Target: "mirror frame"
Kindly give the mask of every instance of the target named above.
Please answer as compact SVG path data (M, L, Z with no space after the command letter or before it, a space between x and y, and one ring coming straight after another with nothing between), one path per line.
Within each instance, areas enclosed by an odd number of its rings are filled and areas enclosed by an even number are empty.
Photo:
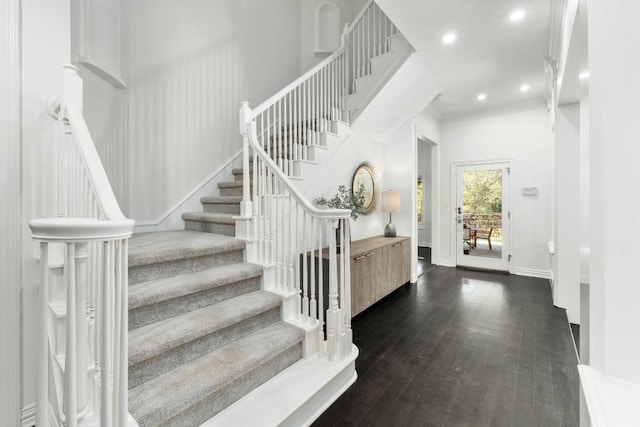
M355 192L355 180L357 175L363 170L367 172L370 176L372 181L373 191L372 198L368 206L365 207L364 212L365 215L372 213L376 209L378 200L378 183L376 178L375 169L372 164L367 161L360 164L357 168L353 176L351 189Z

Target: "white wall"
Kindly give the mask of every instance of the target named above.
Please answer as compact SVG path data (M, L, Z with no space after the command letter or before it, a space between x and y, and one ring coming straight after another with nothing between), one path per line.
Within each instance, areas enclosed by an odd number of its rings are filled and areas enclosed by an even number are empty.
M21 230L23 251L22 318L22 405L26 406L35 400L35 389L37 318L34 314L37 298L38 268L36 262L37 245L32 241L28 227L28 221L33 218L55 215L48 192L50 183L47 179L51 149L52 126L54 122L46 112L47 101L59 94L59 82L63 65L70 63L70 4L64 0L22 0L22 150L23 173L22 181L23 197L23 214Z
M366 135L352 132L342 144L324 164L309 184L304 194L312 201L321 196L329 198L336 194L339 185L344 185L351 189L354 173L360 163L367 161L374 167L377 180L378 201L376 209L369 215L359 217L356 221L351 221L351 234L352 240L358 240L364 238L383 234L385 225L388 220L388 216L381 213L380 208L379 194L384 184L386 171L385 167L386 161L385 157L384 144Z
M299 76L300 60L300 4L297 0L249 1L222 0L218 1L198 0L189 2L188 7L178 0L144 0L126 3L124 14L128 17L126 44L129 68L128 158L129 204L128 215L137 220L155 221L241 147L238 131L238 111L242 101L246 100L254 107Z
M415 124L413 118L404 123L394 132L385 139L385 179L381 191L400 191L401 199L401 213L394 213L392 218L397 231L397 235L411 237L411 282L417 282L417 248L418 244L416 204L417 154L417 138Z
M556 261L554 275L554 304L559 307L567 309L568 320L572 323L580 324L580 221L576 220L580 212L580 104L570 104L557 107L555 115L554 147L555 177L555 197L554 209L555 227L554 244Z
M512 254L511 271L518 274L548 277L550 270L547 243L551 234L552 178L553 170L549 118L544 101L540 100L533 103L506 106L500 109L488 109L473 113L444 117L441 124L440 163L441 206L440 237L440 264L455 265L452 248L456 240L451 231L454 218L454 201L450 200L451 194L450 165L454 162L512 158L511 186L512 192L511 203ZM538 195L534 197L522 197L522 189L525 185L538 187Z
M638 132L640 81L639 33L637 24L640 19L640 3L621 0L589 1L588 27L589 35L588 59L589 63L589 105L590 209L589 213L590 257L590 361L592 366L605 374L640 383L640 342L636 328L640 323L640 288L637 281L640 246L632 237L635 224L635 212L640 211L640 192L636 189L640 180Z
M351 186L354 173L361 162L368 161L374 166L378 185L378 198L382 191L392 190L401 191L401 212L393 214L392 218L399 236L410 236L412 240L412 253L411 257L412 267L412 281L417 280L417 230L415 204L417 157L416 135L413 120L409 118L397 130L388 135L383 135L377 140L368 133L352 132L312 181L305 194L311 201L320 196L330 197L335 194L339 185ZM389 219L389 214L381 211L379 198L377 208L372 214L360 217L351 223L352 240L383 235L385 226Z
M20 310L21 272L22 224L21 157L19 85L20 71L18 59L20 52L19 0L0 0L0 39L0 142L0 198L4 201L0 206L0 232L3 237L0 242L0 379L0 425L14 426L19 425L21 402L20 379Z

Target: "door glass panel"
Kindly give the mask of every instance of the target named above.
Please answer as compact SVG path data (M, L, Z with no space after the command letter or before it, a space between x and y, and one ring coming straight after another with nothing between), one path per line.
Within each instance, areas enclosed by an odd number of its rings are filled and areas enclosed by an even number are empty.
M502 197L503 193L502 182L502 169L489 169L485 170L469 170L463 172L463 187L462 191L463 207L463 255L491 258L502 258L502 243L503 239L502 220Z

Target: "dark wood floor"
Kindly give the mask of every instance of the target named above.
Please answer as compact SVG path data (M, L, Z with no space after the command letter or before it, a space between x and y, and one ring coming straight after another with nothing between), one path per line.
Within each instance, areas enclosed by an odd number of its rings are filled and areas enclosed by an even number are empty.
M353 320L354 341L361 351L356 363L358 381L316 421L315 426L577 426L579 417L579 381L576 367L577 361L565 313L553 306L548 281L517 276L441 267L437 267L421 276L417 284L407 285Z

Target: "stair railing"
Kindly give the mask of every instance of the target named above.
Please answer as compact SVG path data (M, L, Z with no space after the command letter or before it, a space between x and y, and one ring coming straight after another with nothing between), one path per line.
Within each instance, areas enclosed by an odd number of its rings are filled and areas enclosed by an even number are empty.
M371 73L370 60L389 51L389 39L397 29L375 2L370 0L351 25L344 27L340 49L253 110L245 102L240 111L240 131L243 141L243 169L252 173L244 173L241 217L250 223L251 231L244 230L254 249L250 260L270 267L265 277L265 288L277 291L295 301L295 306L289 314L301 324L317 328L317 346L307 350L323 352L325 335L327 343L327 355L330 359L350 355L352 342L351 321L349 245L343 245L338 253L336 239L343 242L349 238L349 210L320 210L311 205L288 178L297 175L297 164L309 160L309 147L324 145L323 134L336 131L338 121L350 121L346 105L346 96L355 91L355 80Z
M49 103L49 112L57 121L58 135L52 161L55 172L48 180L52 185L45 190L56 193L58 217L32 220L29 224L34 239L40 242L39 326L36 409L36 426L50 425L81 426L88 425L127 426L128 408L128 339L127 244L135 222L122 214L82 114L82 82L74 66L68 65L63 68L60 97ZM62 266L62 276L51 271Z
M258 140L261 147L288 176L295 176L297 172L296 164L309 160L309 147L323 145L322 134L335 131L336 121L349 122L349 112L346 106L346 96L355 91L355 79L371 74L370 59L388 52L390 47L389 38L397 32L394 25L374 1L370 0L362 10L351 25L345 26L341 38L341 45L334 53L257 107L252 110L252 119L256 122ZM249 186L245 184L244 207L250 199ZM245 216L251 213L246 211Z
M251 150L253 159L251 173L244 173L245 177L251 176L253 195L252 200L251 237L253 249L251 261L268 267L264 278L265 289L277 292L285 297L285 318L309 329L311 335L305 347L307 355L318 352L331 360L351 354L352 343L350 289L350 245L342 245L342 250L338 251L336 239L343 243L348 238L350 211L339 209L321 210L313 206L295 186L259 143L255 122L248 104L244 102L241 112L241 123L244 123L243 140ZM324 343L326 335L326 350Z

